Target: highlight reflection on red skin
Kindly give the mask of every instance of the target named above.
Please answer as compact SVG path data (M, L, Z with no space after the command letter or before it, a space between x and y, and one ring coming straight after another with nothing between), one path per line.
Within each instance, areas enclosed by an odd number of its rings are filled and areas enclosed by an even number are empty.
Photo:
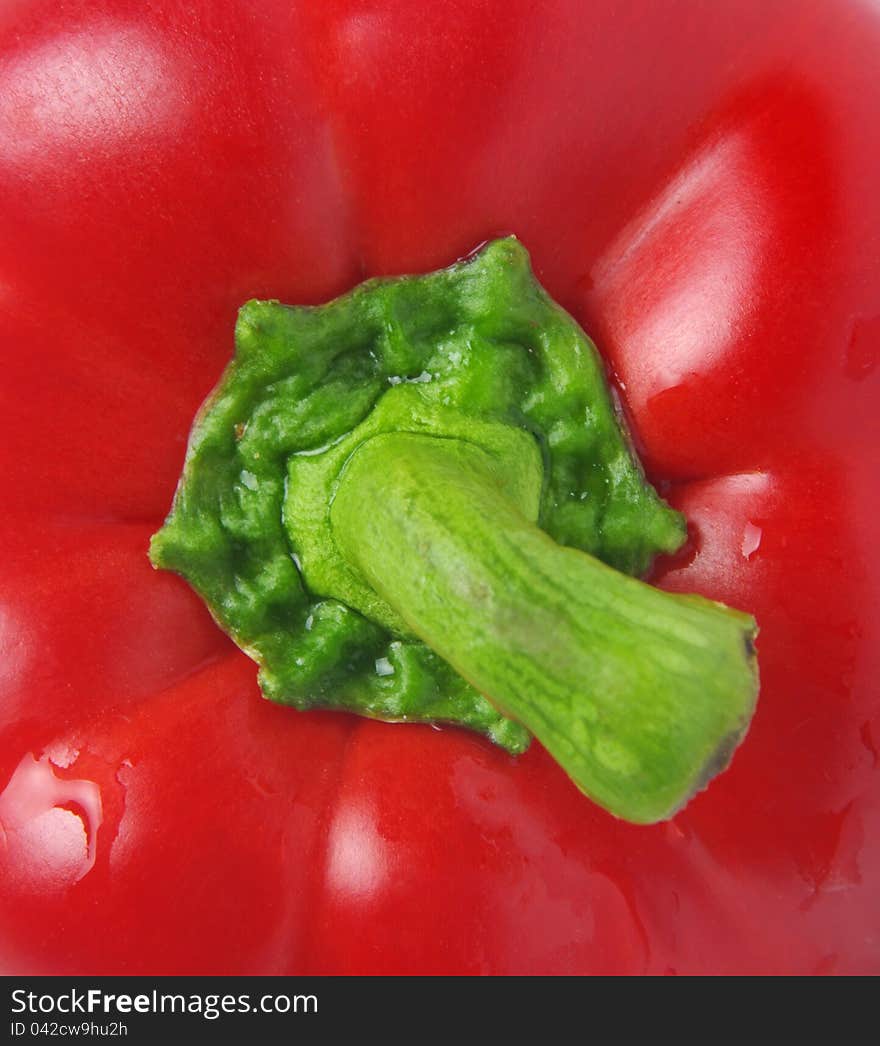
M135 0L23 1L0 12L0 325L6 351L1 385L4 571L0 599L0 962L9 973L480 972L880 972L880 757L877 513L880 199L874 191L880 152L877 12L839 0L710 6L681 1L628 14L615 3L525 3L418 5L395 2L153 4L148 22ZM522 238L545 285L586 327L607 357L650 473L690 520L691 547L655 573L667 589L702 592L753 612L759 620L762 691L754 726L730 769L670 824L643 829L617 822L584 799L538 746L517 761L463 731L400 727L272 707L258 697L254 666L222 636L182 581L150 570L145 544L170 504L192 416L229 358L235 310L249 296L321 302L368 275L434 269L507 230Z

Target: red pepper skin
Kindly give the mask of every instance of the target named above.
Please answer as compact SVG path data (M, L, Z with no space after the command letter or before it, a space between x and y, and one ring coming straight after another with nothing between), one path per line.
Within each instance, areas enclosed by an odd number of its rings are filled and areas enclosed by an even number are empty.
M876 76L880 15L867 5L842 0L643 5L567 2L275 2L155 0L148 16L134 0L21 0L0 12L0 293L3 509L0 608L0 964L9 973L880 973L880 648L878 518L880 327L880 83ZM169 507L192 415L229 358L235 309L249 297L321 302L368 275L434 269L507 230L528 245L539 278L591 333L608 359L650 472L691 522L690 551L657 571L664 588L699 591L756 614L763 688L754 726L730 769L670 824L643 829L618 822L584 799L538 746L517 761L463 731L397 726L273 707L259 698L252 664L223 637L182 581L150 570L146 543Z

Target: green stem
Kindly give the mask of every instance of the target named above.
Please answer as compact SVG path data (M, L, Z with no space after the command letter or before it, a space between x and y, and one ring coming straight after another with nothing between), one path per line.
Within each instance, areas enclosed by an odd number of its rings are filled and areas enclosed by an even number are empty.
M502 710L529 728L584 792L617 816L645 824L670 817L727 764L747 728L758 691L753 642L757 627L751 617L700 597L667 594L612 569L587 554L558 545L522 514L494 457L462 440L403 433L377 436L366 441L350 457L340 477L331 509L332 532L344 557L422 639Z

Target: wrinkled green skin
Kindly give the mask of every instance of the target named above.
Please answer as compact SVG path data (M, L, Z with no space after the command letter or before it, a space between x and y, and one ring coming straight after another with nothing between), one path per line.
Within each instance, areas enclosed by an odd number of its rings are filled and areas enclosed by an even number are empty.
M751 618L695 597L671 597L622 575L643 575L658 552L674 552L685 540L685 524L646 482L611 398L593 343L535 281L523 246L509 237L442 271L423 276L372 280L326 306L301 309L252 300L240 310L234 359L196 420L172 512L150 546L153 564L179 572L200 592L220 625L260 664L260 687L268 698L300 708L338 708L385 720L453 723L482 732L513 753L524 751L534 730L582 789L618 815L645 822L669 815L729 759L751 716L756 692ZM467 580L484 570L508 609L495 613L494 595L471 599ZM602 591L607 585L632 607L625 623ZM663 614L673 622L652 646L641 641ZM562 625L565 609L577 626L573 632ZM675 681L657 687L671 664ZM603 661L603 641L616 653Z

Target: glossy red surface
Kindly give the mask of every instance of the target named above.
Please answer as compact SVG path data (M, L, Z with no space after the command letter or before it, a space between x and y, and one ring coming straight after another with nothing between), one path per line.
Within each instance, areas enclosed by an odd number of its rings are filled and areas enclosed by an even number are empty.
M146 10L133 0L16 0L0 10L0 299L3 510L0 606L0 956L6 972L103 973L379 972L880 973L880 556L877 549L880 344L880 8L848 0L622 5L612 0L450 0L446 3L157 0ZM657 571L662 586L716 596L757 614L763 686L755 725L729 770L670 824L641 829L616 822L580 795L538 747L517 761L462 731L393 726L271 707L258 697L254 666L221 635L182 581L150 570L145 545L169 506L193 413L229 358L236 306L251 296L317 303L371 274L434 269L507 230L522 238L546 287L590 330L608 359L650 471L692 523L690 551Z

